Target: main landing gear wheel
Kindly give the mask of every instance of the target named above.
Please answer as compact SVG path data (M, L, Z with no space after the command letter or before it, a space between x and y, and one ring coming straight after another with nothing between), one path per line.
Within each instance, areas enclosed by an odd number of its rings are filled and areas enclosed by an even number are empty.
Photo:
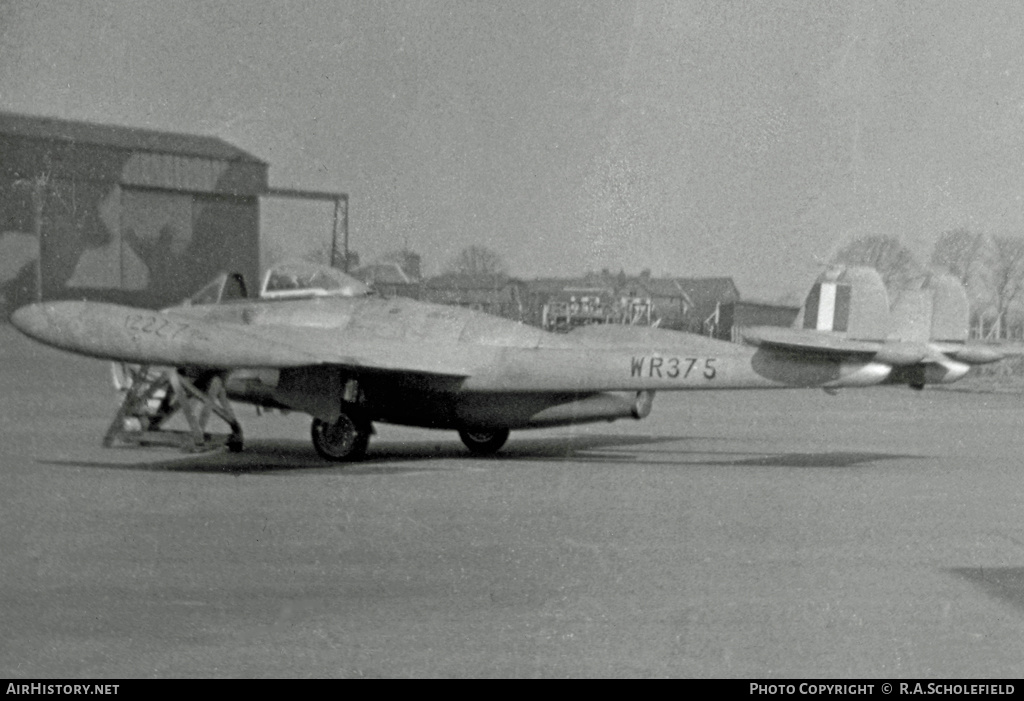
M343 412L334 423L330 423L314 417L311 428L311 437L314 448L321 457L334 462L346 462L359 460L365 455L371 431L369 423L358 420Z
M470 452L476 455L491 455L497 452L506 443L510 432L508 428L488 431L463 429L459 431L459 436Z

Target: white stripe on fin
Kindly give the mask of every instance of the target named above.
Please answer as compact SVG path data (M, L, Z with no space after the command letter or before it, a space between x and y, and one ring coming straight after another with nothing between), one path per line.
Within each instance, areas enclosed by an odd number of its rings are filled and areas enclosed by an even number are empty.
M834 327L836 295L837 284L830 282L821 282L820 291L817 320L816 329L822 331L832 331Z

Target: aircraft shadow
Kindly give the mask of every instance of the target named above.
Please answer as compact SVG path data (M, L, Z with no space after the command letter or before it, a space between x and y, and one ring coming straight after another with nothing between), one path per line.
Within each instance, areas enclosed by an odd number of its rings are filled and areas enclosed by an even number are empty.
M348 476L413 473L460 469L470 464L552 462L594 465L609 464L650 465L664 468L700 466L707 467L847 468L900 459L923 459L923 456L880 453L835 451L807 453L779 453L695 450L681 446L676 449L649 449L657 444L725 441L721 438L662 436L582 435L518 439L511 442L497 455L485 457L471 455L461 444L449 440L391 441L373 443L365 460L348 464L334 464L322 460L304 440L255 440L248 442L243 453L232 453L219 449L193 454L172 453L173 457L135 462L63 460L39 460L40 464L133 471L247 474L279 474L309 471L336 473Z
M928 459L928 456L907 454L846 451L771 453L763 451L742 452L733 450L717 452L707 451L688 451L682 450L662 451L656 450L644 450L644 456L649 457L659 454L674 455L685 459L679 462L693 463L698 462L703 465L714 466L745 467L833 468L844 468L884 461ZM656 461L643 461L652 464L672 464L669 460ZM690 456L706 456L705 460L696 461ZM622 461L627 456L615 457L615 461ZM693 439L703 441L709 439ZM729 459L725 456L734 456Z
M441 467L431 460L452 460L463 464L472 460L498 461L506 459L560 460L577 453L610 445L625 446L680 440L675 437L581 436L572 438L558 437L518 441L497 455L484 457L473 456L459 443L448 441L403 441L372 444L367 457L359 462L344 464L331 463L320 458L306 441L292 440L255 440L247 442L243 453L231 453L219 448L194 454L175 453L171 458L137 462L58 460L38 460L40 464L73 467L87 467L133 471L248 474L295 472L310 469L320 473L334 471L348 475L389 474L457 469L458 465ZM621 462L622 457L608 456L607 460ZM415 467L401 467L401 463L418 463ZM165 452L174 448L153 448ZM585 460L591 462L599 458L595 456Z
M902 454L896 454L861 452L832 451L815 453L792 453L760 456L713 463L732 466L776 467L815 468L845 468L885 461L916 459L925 459L925 456Z
M948 568L949 572L974 584L990 595L1003 600L1017 608L1024 609L1024 567L964 567L962 568Z

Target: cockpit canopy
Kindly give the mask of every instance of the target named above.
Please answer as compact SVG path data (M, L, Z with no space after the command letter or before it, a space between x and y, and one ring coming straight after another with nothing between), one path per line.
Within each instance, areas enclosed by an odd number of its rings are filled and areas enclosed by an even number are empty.
M363 283L337 269L324 265L303 261L287 261L268 269L264 276L260 291L260 298L275 299L331 296L360 297L370 294L369 288Z

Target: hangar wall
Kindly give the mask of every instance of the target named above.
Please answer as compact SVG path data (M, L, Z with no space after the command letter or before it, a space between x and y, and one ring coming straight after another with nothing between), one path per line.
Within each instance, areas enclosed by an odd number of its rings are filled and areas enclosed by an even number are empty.
M222 270L241 272L252 287L259 276L259 195L267 191L267 164L219 139L0 113L0 298L8 311L34 299L95 299L152 307L178 303Z

